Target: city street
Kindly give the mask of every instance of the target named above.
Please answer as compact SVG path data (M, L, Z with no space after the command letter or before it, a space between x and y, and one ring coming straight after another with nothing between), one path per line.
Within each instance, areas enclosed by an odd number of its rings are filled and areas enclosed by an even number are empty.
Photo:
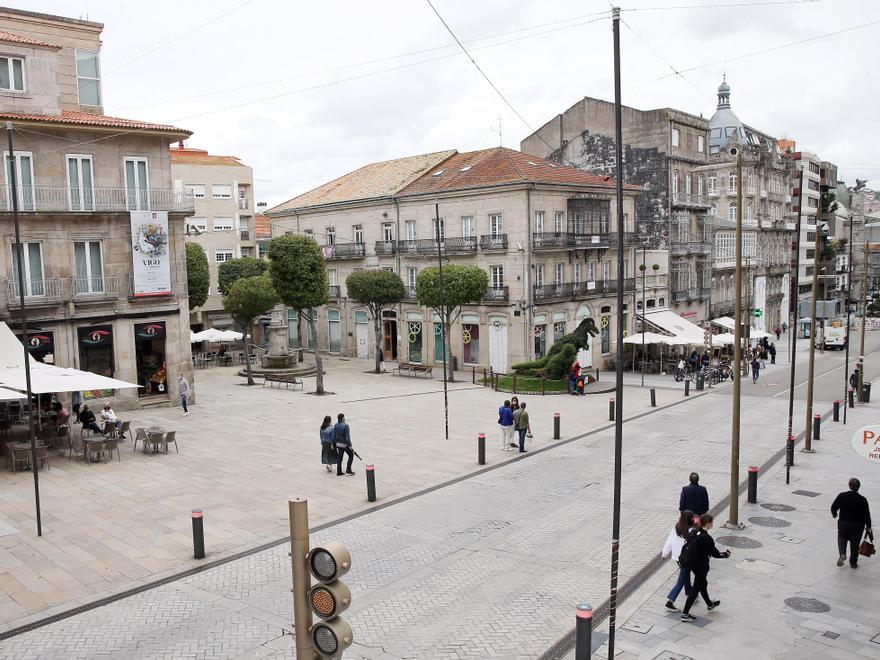
M313 534L313 544L334 538L349 545L354 565L346 580L354 593L350 616L357 640L345 657L537 657L571 630L573 603L585 600L599 605L607 595L613 430L607 428L572 442L558 445L382 509L347 518ZM217 657L292 656L290 574L285 544L251 555L12 637L0 643L2 653L18 657L151 657L187 655ZM727 493L729 456L728 386L625 423L621 580L623 584L655 556L675 518L678 491L692 469L698 470L714 504ZM788 398L750 395L743 420L741 466L763 464L780 450L785 434ZM857 408L854 421L873 418L873 405ZM816 455L798 457L798 462L820 461L825 448L819 444ZM108 619L128 622L119 628L100 625ZM71 650L68 643L75 632L80 644ZM796 415L803 415L803 403L796 402ZM311 515L320 520L320 508L313 507ZM877 376L875 360L868 373ZM816 408L827 413L827 401ZM770 375L786 373L781 366Z

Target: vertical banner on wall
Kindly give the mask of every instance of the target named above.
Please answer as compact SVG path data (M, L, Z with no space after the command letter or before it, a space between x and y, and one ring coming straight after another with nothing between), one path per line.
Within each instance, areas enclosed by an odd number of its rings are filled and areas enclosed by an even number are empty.
M133 276L132 297L141 297L171 294L168 222L168 211L130 211L133 259Z

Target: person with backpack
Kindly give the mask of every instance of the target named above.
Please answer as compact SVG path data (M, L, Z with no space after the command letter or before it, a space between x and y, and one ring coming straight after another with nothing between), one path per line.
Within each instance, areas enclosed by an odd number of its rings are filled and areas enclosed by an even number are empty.
M694 523L694 515L692 511L682 510L679 519L671 530L660 555L664 558L670 557L674 559L679 567L678 579L667 597L666 609L677 611L674 602L683 588L688 596L691 591L690 571L678 562L683 546Z
M720 552L715 545L714 540L709 533L713 522L712 514L704 514L699 520L695 529L690 531L681 551L679 562L693 574L693 582L680 617L681 621L690 622L697 620L689 612L698 594L703 597L709 611L713 610L720 605L720 600L712 600L707 592L710 557L719 558L729 558L731 551Z

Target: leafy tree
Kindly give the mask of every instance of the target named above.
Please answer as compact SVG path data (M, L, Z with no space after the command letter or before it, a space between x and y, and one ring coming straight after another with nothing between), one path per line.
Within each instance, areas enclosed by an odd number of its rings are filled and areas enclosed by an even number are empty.
M306 235L291 235L278 236L270 241L268 255L271 263L269 271L273 285L281 302L288 306L303 312L326 304L328 300L328 281L323 252L316 242ZM324 394L323 379L323 364L317 348L317 327L315 314L307 314L316 365L316 394Z
M201 246L195 243L187 242L185 246L188 290L188 303L190 311L205 304L207 299L210 281L210 276L207 257Z
M264 274L269 267L267 262L253 257L242 257L222 262L218 268L218 286L220 293L224 296L228 294L233 284L238 280L254 276L258 276Z
M489 284L488 273L479 267L462 265L447 265L443 267L442 294L439 267L429 267L422 270L416 279L416 298L421 305L433 308L443 322L446 347L446 357L451 363L451 343L448 330L460 314L462 305L470 303L478 303L486 294ZM454 374L450 369L449 380L454 382Z
M233 284L222 300L224 307L231 315L246 337L252 333L253 321L273 308L278 299L271 280L268 275L264 274L240 279ZM248 385L253 385L250 360L246 360L246 366Z
M368 307L374 321L375 340L376 344L375 357L375 372L379 373L380 367L381 319L382 311L397 304L402 300L405 293L403 282L397 274L391 271L381 269L377 270L365 270L354 272L346 278L347 293L349 298Z

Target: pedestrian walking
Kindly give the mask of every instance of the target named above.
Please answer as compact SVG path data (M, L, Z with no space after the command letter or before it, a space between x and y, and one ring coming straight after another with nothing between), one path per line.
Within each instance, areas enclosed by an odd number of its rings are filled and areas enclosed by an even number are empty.
M691 593L690 571L678 562L682 549L690 531L693 527L694 515L692 511L682 510L678 520L669 534L661 552L663 558L671 557L679 567L679 572L677 580L671 591L667 595L666 609L677 611L674 603L683 588L687 597Z
M709 496L706 488L699 484L699 474L693 471L689 476L689 484L683 487L681 491L680 498L679 511L691 511L696 516L701 516L709 511Z
M518 433L519 452L524 454L527 450L525 448L525 442L527 434L531 435L531 432L529 420L529 415L527 411L525 402L520 404L519 413L516 418L516 429Z
M80 420L79 416L80 410L83 400L83 396L81 391L74 391L72 394L72 410L75 415L75 422L73 423L79 424Z
M183 415L186 416L189 414L187 404L188 399L190 392L190 386L187 380L182 373L178 373L178 393L181 406L184 411Z
M771 343L769 348L768 351L770 355L771 360L771 364L776 364L776 357L777 351L775 345L775 343Z
M332 472L331 466L337 464L337 458L335 450L333 449L334 439L334 429L331 418L328 414L323 419L320 429L320 438L322 451L321 456L321 461L328 473Z
M339 413L337 417L338 420L334 427L334 443L337 454L337 476L350 475L356 474L351 470L354 456L351 439L350 428L346 421L343 413ZM342 470L342 460L347 453L348 459L345 474Z
M779 325L777 325L774 331L777 339L777 341L779 341L782 331L782 330Z
M690 531L682 551L680 559L693 574L693 583L680 618L683 622L691 622L697 619L689 613L691 608L698 594L702 597L710 611L718 607L722 601L711 599L708 593L708 576L710 561L710 557L719 558L729 558L731 551L720 552L715 545L714 540L709 533L713 524L713 518L709 513L701 517L694 530Z
M831 505L831 516L838 519L838 525L837 538L839 554L837 566L842 567L846 559L846 551L848 542L850 546L849 564L854 569L858 568L858 550L863 532L868 536L873 537L868 500L859 493L860 481L856 478L851 478L848 483L849 491L839 493Z
M783 322L782 325L782 329L783 333L787 332L788 327L787 322Z
M513 430L513 412L511 408L511 401L505 400L503 404L499 409L499 416L498 423L501 429L502 451L508 451L512 450Z
M757 356L752 358L751 364L753 383L757 383L759 377L759 373L761 368L761 364Z
M514 395L510 401L510 406L512 413L514 425L513 423L512 440L508 445L513 451L518 446L515 440L517 425L517 419L520 409L519 399Z

